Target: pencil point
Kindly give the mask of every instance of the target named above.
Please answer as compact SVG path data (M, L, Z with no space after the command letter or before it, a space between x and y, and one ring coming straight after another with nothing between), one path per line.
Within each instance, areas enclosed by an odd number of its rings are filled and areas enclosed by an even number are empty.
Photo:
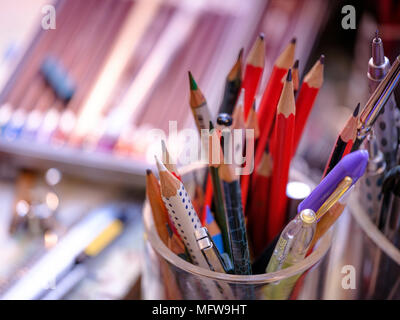
M209 129L212 130L214 129L214 126L212 122L213 121L209 121Z
M153 156L155 157L156 164L159 172L163 171L167 171L166 167L160 162L157 156Z
M293 69L298 69L299 65L299 60L297 59L294 64L293 67Z
M148 175L152 174L152 171L150 169L146 169L146 175Z
M192 90L196 90L198 89L197 84L194 79L190 71L188 71L190 85L190 89Z
M253 103L252 107L254 111L255 109L256 111L256 100L254 100Z
M353 113L353 117L357 117L359 113L360 105L360 103L358 103Z
M325 56L326 55L322 54L319 59L319 62L322 64L324 64Z
M243 56L244 48L242 47L239 52L238 59L239 60L241 60Z
M269 142L267 142L265 148L265 153L269 154L270 150Z
M264 33L261 32L259 35L259 38L262 40L264 40L265 37Z
M288 82L292 81L292 73L291 69L289 69L287 74L286 81Z
M297 40L296 36L295 38L294 36L291 41L292 44L296 44Z

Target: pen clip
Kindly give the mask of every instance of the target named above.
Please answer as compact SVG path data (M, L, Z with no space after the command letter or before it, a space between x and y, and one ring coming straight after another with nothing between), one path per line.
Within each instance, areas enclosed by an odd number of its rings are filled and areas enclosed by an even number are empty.
M318 221L329 209L333 207L333 206L343 195L351 186L353 181L353 179L348 176L346 176L337 186L333 192L332 193L321 206L316 213L316 217Z

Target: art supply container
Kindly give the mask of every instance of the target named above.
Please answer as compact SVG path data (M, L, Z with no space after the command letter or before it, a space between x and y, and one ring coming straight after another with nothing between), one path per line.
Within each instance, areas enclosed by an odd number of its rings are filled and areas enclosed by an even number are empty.
M198 299L202 300L213 299L238 299L242 300L249 299L267 299L268 286L272 286L290 282L296 282L289 299L316 299L316 294L318 281L312 279L320 276L319 265L330 248L332 236L331 232L327 232L321 239L313 252L298 264L276 272L246 276L218 273L196 266L180 258L167 248L160 238L154 226L153 218L150 206L147 201L144 206L143 215L145 229L146 263L142 283L143 299ZM204 176L205 170L202 165L192 165L179 171L188 190L193 189L190 185L194 174ZM303 273L305 277L300 278ZM290 178L293 179L293 173Z
M366 212L359 200L358 188L349 198L347 208L338 222L337 231L329 256L324 260L329 261L324 283L324 292L321 298L328 299L400 299L400 272L399 229L389 237L380 231L372 220L370 214Z

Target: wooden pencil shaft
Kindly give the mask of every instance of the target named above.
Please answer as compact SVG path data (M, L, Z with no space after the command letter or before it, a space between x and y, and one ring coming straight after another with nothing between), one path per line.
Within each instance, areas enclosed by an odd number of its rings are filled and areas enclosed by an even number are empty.
M223 193L222 195L221 182L218 173L218 168L213 167L209 167L210 172L213 186L213 197L215 208L215 218L220 228L223 239L225 251L232 257L231 246L229 238L229 232L227 222L227 218L224 206Z
M230 239L232 254L232 258L234 266L235 274L247 275L251 274L250 256L249 251L243 211L242 207L240 185L238 180L230 182L223 181L224 192L225 196L226 209L230 234Z

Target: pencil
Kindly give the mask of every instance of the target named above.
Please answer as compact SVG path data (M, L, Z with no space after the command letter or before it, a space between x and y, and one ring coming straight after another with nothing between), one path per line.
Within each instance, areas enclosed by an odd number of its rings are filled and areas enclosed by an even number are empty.
M325 177L333 168L345 155L349 153L351 149L357 133L358 117L359 112L360 108L360 104L359 102L352 115L348 120L343 129L339 135L333 148L331 154L324 171L323 177Z
M183 243L180 238L178 238L176 234L175 235L168 223L167 222L165 226L168 233L168 242L167 244L169 249L176 254L176 255L185 260L188 261L188 258L186 254L185 247Z
M181 181L180 181L168 171L166 167L156 158L156 161L159 173L162 199L168 212L172 224L176 227L183 242L193 263L202 267L207 268L209 267L201 252L198 248L194 233L196 229L201 227L200 221L191 203L191 201L186 190Z
M324 61L325 57L322 54L319 59L305 77L300 89L296 102L296 120L295 125L294 144L293 155L296 151L309 115L313 106L318 93L323 83Z
M174 176L180 180L181 180L181 178L176 166L175 162L171 157L169 153L164 140L161 140L162 152L162 161L165 166Z
M248 114L250 110L259 85L264 67L265 61L265 51L264 34L261 33L257 38L247 57L246 62L245 70L243 79L242 86L245 90L244 105L244 117L246 121Z
M251 268L249 251L244 216L241 200L241 193L239 179L234 174L232 166L226 164L222 164L219 171L223 186L225 198L226 210L230 234L230 240L232 253L232 257L235 274L244 275L251 275Z
M195 231L202 226L196 212L193 207L189 196L182 182L176 178L173 174L169 172L163 164L155 156L157 167L159 172L162 198L167 209L170 219L177 229L189 255L193 264L208 269L209 267L208 263L200 249L199 249L195 235ZM207 280L200 279L198 284L203 284L210 297L214 299L221 299L221 293L217 291L216 283Z
M249 199L249 207L247 217L248 229L251 236L251 241L254 257L257 257L266 246L266 237L265 237L267 225L268 204L269 184L273 167L272 158L269 151L269 145L268 142L266 148L260 163L253 175L251 191L252 190L251 196Z
M189 71L190 95L190 105L195 121L197 127L200 135L202 129L209 129L209 124L211 120L211 116L207 104L206 100L200 89L198 87L190 71Z
M250 109L248 117L245 125L246 129L249 129L254 130L254 138L257 139L259 138L260 132L257 116L256 109L256 104L254 100L253 105L254 106Z
M279 56L275 62L267 85L261 100L258 112L258 119L260 130L260 137L257 144L255 159L255 167L257 167L262 157L271 132L275 118L277 106L280 98L284 82L282 79L287 74L288 70L293 64L296 43L296 39L294 37L284 50ZM269 147L272 147L271 143Z
M292 69L292 76L293 80L294 94L296 98L298 91L300 83L299 78L299 60L297 59L294 63Z
M160 189L159 182L150 169L146 170L146 194L150 204L153 215L154 221L155 226L160 237L164 244L168 247L168 240L169 238L167 230L166 231L165 226L168 222L168 212L166 208L162 199Z
M232 255L230 239L226 212L224 204L224 200L219 173L219 164L213 164L212 159L213 155L217 153L221 153L220 143L212 143L212 141L219 139L211 121L210 122L210 142L212 150L211 149L210 156L209 169L211 177L213 192L213 196L215 211L215 218L221 230L225 250L232 259Z
M204 224L207 229L208 230L213 241L218 249L221 254L225 251L223 245L223 241L221 231L215 219L213 214L210 209L209 206L206 206L206 220Z
M239 53L237 60L228 74L227 77L224 90L224 95L219 109L219 113L223 113L232 114L236 101L238 97L242 81L242 65L243 47Z
M269 196L267 228L267 233L268 241L273 239L281 230L285 220L286 198L286 184L287 184L292 151L295 120L295 104L292 79L291 74L291 70L289 69L279 102L278 103L275 128L275 134L276 142L273 148L272 156L274 163L274 168L271 179L271 186Z

